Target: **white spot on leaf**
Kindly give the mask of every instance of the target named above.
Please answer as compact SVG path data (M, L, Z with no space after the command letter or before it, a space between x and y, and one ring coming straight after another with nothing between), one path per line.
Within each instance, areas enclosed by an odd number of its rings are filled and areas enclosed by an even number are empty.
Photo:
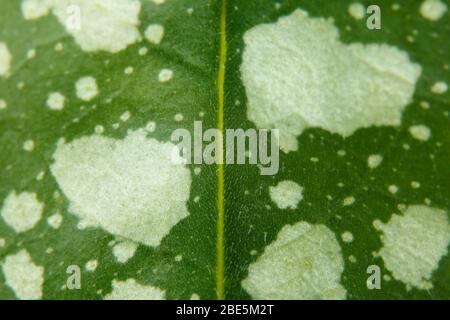
M429 20L434 21L438 20L444 15L447 10L447 5L441 1L439 0L426 0L424 1L423 1L420 7L420 14L425 18Z
M0 76L6 77L9 76L10 70L12 57L10 52L5 42L0 42Z
M138 245L136 242L126 240L120 242L113 247L113 253L118 262L123 263L127 262L129 259L133 257L137 249Z
M386 268L391 272L393 277L409 286L415 287L421 289L428 289L432 287L430 281L433 271L437 269L440 259L447 254L447 247L450 241L450 225L448 219L447 213L443 210L420 205L414 205L407 208L403 215L392 215L391 220L386 224L381 224L379 227L382 231L384 235L381 239L384 244L378 254L383 258Z
M58 111L63 109L64 108L65 98L62 94L58 92L56 92L49 94L46 104L52 110L56 110Z
M418 140L423 141L427 141L431 136L431 130L427 127L424 125L414 125L416 126L411 126L409 129L409 131L412 137Z
M62 215L58 213L56 213L51 216L47 218L47 223L54 229L58 229L62 223L63 219Z
M138 283L133 279L129 279L124 281L113 280L112 285L113 289L111 293L104 297L105 300L163 300L164 298L165 292L158 288L151 286L145 286Z
M160 82L166 82L170 81L173 77L173 71L169 69L162 69L160 72L158 77Z
M276 186L274 187L269 187L269 191L271 199L280 209L285 209L289 208L292 209L296 209L298 204L303 198L303 188L293 181L286 180L281 182Z
M87 262L85 267L87 271L91 272L95 271L98 265L98 261L96 260L91 260Z
M27 192L23 192L18 195L17 196L15 191L11 191L3 203L1 215L6 223L17 232L23 232L32 229L41 219L44 206L37 198L36 193Z
M62 190L70 201L69 211L79 217L85 226L100 227L115 235L151 246L158 246L164 236L168 234L171 228L188 215L187 204L190 192L191 178L189 169L172 161L173 150L177 147L171 143L163 143L151 138L147 138L145 129L130 132L124 140L117 140L98 135L83 137L66 144L64 141L60 141L53 156L55 161L51 167L51 171Z
M365 15L365 7L360 3L358 3L354 2L356 3L351 3L348 8L348 11L349 13L354 19L359 20L363 19Z
M161 25L157 24L153 24L148 26L145 32L145 36L148 41L154 44L159 44L161 41L164 35L164 27Z
M357 43L347 45L339 40L338 30L331 21L321 18L310 18L305 11L297 10L290 15L279 19L276 23L262 24L252 28L244 34L245 48L241 69L243 82L245 86L248 100L247 116L260 128L280 128L280 147L284 152L295 151L298 147L296 137L309 127L318 127L349 137L357 129L373 126L390 125L395 126L400 124L402 111L411 100L417 80L421 73L421 67L411 62L407 54L392 46L375 44L364 45Z
M368 165L369 168L373 169L379 166L381 163L383 159L383 157L381 155L377 154L375 155L371 155L369 156L367 161Z
M44 273L44 268L35 264L27 250L22 250L16 254L6 256L3 266L2 266L6 281L6 285L12 289L18 299L27 300L34 300L42 298L42 286L44 281L43 277Z
M448 91L448 86L446 82L440 81L438 82L437 82L431 87L431 91L434 93L439 94L443 94Z
M141 4L139 0L45 0L39 1L27 0L22 3L22 13L26 19L35 19L47 14L51 8L53 14L57 17L59 21L74 38L77 44L85 51L106 51L114 53L118 52L141 39L141 37L138 29Z
M79 79L76 83L76 93L78 98L85 101L89 101L93 99L94 97L98 95L98 89L97 84L95 78L94 78L90 76L86 76Z
M340 283L341 275L344 269L344 262L340 247L333 232L323 225L312 225L305 222L300 222L294 225L286 225L279 233L276 240L266 247L264 252L249 268L248 277L242 281L243 288L255 299L346 299L346 290Z

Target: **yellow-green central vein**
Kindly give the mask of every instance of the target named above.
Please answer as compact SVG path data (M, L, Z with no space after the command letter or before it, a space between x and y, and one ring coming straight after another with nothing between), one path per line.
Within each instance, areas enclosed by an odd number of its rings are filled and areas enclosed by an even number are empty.
M220 42L219 65L217 81L218 106L217 123L217 128L223 135L219 135L218 148L218 164L217 173L218 177L217 206L217 221L216 270L216 289L217 299L222 300L225 298L224 290L225 284L224 265L225 267L224 238L224 217L225 211L224 204L224 166L223 161L224 157L223 146L224 120L224 90L226 57L227 53L226 32L226 0L221 0L220 25Z

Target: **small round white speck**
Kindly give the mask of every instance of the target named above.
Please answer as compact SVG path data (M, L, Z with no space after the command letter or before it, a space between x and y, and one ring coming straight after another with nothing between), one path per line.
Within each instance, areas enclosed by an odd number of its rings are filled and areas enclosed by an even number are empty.
M178 255L175 257L175 261L178 262L180 262L182 259L183 258L182 255Z
M184 117L181 113L179 113L174 116L174 120L177 122L179 122L183 121Z
M155 131L156 129L156 123L153 121L149 121L151 122L148 122L145 128L147 132L151 133Z
M356 199L352 196L348 196L350 197L346 197L343 201L343 205L345 206L349 206L353 204L354 204L355 200Z
M431 136L431 131L427 126L423 125L414 125L416 126L411 126L409 129L409 131L412 137L418 140L423 141L428 141Z
M343 241L347 243L348 243L352 242L354 238L352 233L348 231L345 231L341 236Z
M411 183L411 187L415 189L416 189L420 188L421 184L420 183L416 181L412 181Z
M397 3L393 3L395 4L392 4L391 8L393 9L391 10L398 11L399 10L401 6Z
M124 112L120 117L120 120L124 122L128 121L130 119L131 115L132 114L128 111Z
M6 109L7 107L7 102L5 100L1 99L0 100L0 110Z
M47 99L47 101L46 103L49 109L59 111L62 110L64 108L65 98L61 93L57 92L52 92L54 93L50 93Z
M147 54L148 52L148 48L144 47L141 47L138 52L139 54L139 55L143 56Z
M394 185L390 185L389 187L388 185L388 191L393 194L397 193L399 189L398 186Z
M51 216L47 218L47 222L49 226L50 226L54 229L58 229L62 223L63 219L62 215L58 213L56 213Z
M159 44L162 40L164 35L164 27L161 25L157 24L153 24L148 26L145 32L145 36L147 40L151 43L155 44Z
M448 91L448 86L446 82L440 81L432 85L431 90L433 93L438 94L443 94Z
M426 101L421 101L420 104L421 108L426 109L424 110L428 110L430 108L430 104Z
M134 72L134 68L130 66L129 66L125 68L124 73L128 75L133 73Z
M95 125L94 131L96 134L100 134L104 133L104 129L105 130L103 126L101 125L97 125L96 127Z
M36 50L35 49L32 49L28 50L27 54L27 58L30 59L31 59L35 58L36 54Z
M383 159L383 157L381 155L377 154L373 155L370 155L368 158L367 163L369 168L373 169L379 166L381 163Z
M44 177L45 176L45 172L44 171L40 171L36 177L37 182L38 181L41 181Z
M87 262L85 267L87 271L92 272L96 270L94 269L96 269L98 265L98 261L96 260L91 260Z
M433 21L439 20L445 13L447 10L447 5L441 1L439 0L426 0L422 2L422 3L419 10L421 15L426 19Z
M173 77L173 71L169 69L162 69L159 74L158 78L160 82L166 82L170 81Z
M35 144L33 140L28 140L26 141L25 141L23 145L23 149L28 152L30 152L34 150Z
M64 47L63 48L63 44L59 42L59 43L56 44L54 48L56 51L62 51Z
M98 95L98 87L95 78L94 78L90 76L86 76L88 77L83 77L79 79L76 83L76 93L78 98L85 101L89 101L91 100Z
M349 5L348 10L349 13L354 19L359 20L364 18L365 14L365 10L364 6L360 3L356 3L356 2Z

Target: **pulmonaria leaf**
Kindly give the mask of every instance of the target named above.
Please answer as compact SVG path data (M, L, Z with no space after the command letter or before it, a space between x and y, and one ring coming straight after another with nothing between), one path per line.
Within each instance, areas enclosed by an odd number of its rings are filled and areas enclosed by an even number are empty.
M0 247L0 299L450 299L450 166L449 19L448 0L386 1L262 0L258 1L217 0L0 0Z

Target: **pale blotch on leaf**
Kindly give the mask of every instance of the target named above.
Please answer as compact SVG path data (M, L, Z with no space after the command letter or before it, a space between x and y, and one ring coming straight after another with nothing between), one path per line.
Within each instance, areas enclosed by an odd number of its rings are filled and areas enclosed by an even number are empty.
M285 209L289 208L292 209L296 209L298 204L303 198L303 188L299 185L292 181L287 180L279 182L277 186L273 187L269 187L269 191L271 199L280 209Z
M94 78L90 76L80 78L75 84L76 90L76 94L78 98L85 101L89 101L91 100L98 95L98 87L95 78Z
M159 81L163 83L166 82L170 81L173 77L173 71L169 69L162 69L159 74L158 77Z
M0 99L0 110L6 109L7 107L7 103L4 99Z
M54 229L58 229L61 225L63 221L63 217L60 213L56 213L47 218L47 221L48 225Z
M364 6L360 3L356 2L352 3L351 3L348 8L348 12L354 19L359 20L363 19L365 15L366 11Z
M131 116L131 113L128 111L125 112L120 116L120 120L123 122L125 122L129 120Z
M27 250L22 250L17 253L7 256L2 266L3 271L6 281L6 285L12 289L18 299L25 300L34 300L42 298L42 287L44 280L44 268L35 264Z
M383 258L385 266L392 274L394 278L404 283L409 287L415 287L419 289L428 289L432 288L431 278L433 271L437 269L441 258L447 254L447 250L450 240L450 226L447 212L443 210L421 205L414 205L408 207L405 212L401 215L394 214L388 223L384 224L377 222L377 228L383 232L381 239L383 246L378 254Z
M58 92L52 92L54 93L50 93L47 99L47 101L46 103L49 109L50 108L52 110L59 111L63 109L64 107L65 100L65 96Z
M381 163L383 159L383 157L382 156L378 154L374 154L369 156L367 162L369 168L372 169L377 168Z
M51 7L53 1L56 1L54 0L22 0L21 7L22 12L23 16L26 20L31 20L39 18L48 14Z
M312 18L303 10L296 10L290 15L280 18L277 22L255 26L244 34L245 48L241 68L242 78L246 91L248 102L247 116L259 128L280 128L280 148L285 152L298 150L297 138L306 128L319 127L346 137L352 135L357 129L375 126L399 126L402 112L411 100L417 80L421 73L421 67L417 64L412 63L406 53L394 47L384 44L371 44L365 45L358 43L346 44L340 41L338 30L330 19Z
M47 14L51 11L65 28L67 32L71 34L82 50L90 52L95 51L107 51L113 53L119 52L142 38L138 29L141 2L137 0L44 0L38 1L34 0L24 0L22 3L22 13L25 19L35 19L43 16Z
M294 225L285 225L279 233L276 240L266 247L263 254L253 263L249 267L247 278L242 281L242 287L255 299L346 299L346 290L340 283L341 275L344 269L344 261L339 244L333 232L323 225L314 225L304 222L300 222Z
M428 141L431 136L431 131L427 126L423 125L414 125L409 128L409 131L412 137L417 140L422 141Z
M446 82L442 81L437 81L439 82L434 83L431 88L431 91L436 94L443 94L447 92L448 90L448 86Z
M138 245L137 243L132 241L126 240L124 240L114 245L113 249L112 250L114 255L116 259L119 263L124 263L128 261L129 259L133 257L137 249Z
M27 58L30 59L34 59L36 56L36 49L32 49L28 50L27 54Z
M423 1L420 7L420 14L425 18L431 21L435 21L438 20L446 13L447 9L447 5L443 2L439 0L426 0L424 1Z
M95 271L98 265L98 261L94 259L95 260L90 260L86 263L85 268L87 271L91 272Z
M151 43L155 44L159 44L161 41L164 35L164 28L162 25L156 24L151 24L153 25L149 25L145 31L145 36L147 40Z
M15 191L11 191L3 203L1 211L1 216L6 223L17 232L24 232L33 228L41 219L44 206L37 198L36 193L27 192L23 192L17 195Z
M23 144L22 148L24 148L22 149L28 152L32 152L34 150L35 146L35 144L33 140L26 140Z
M5 77L9 76L11 64L12 57L10 52L5 42L0 42L0 76Z
M152 133L156 130L156 123L153 121L149 121L146 126L145 129L147 132Z
M342 233L341 237L344 242L348 243L352 242L354 238L352 233L348 231L346 231Z
M349 197L344 198L342 203L344 207L345 206L350 206L355 203L355 198L353 196L349 196Z
M129 66L125 68L124 73L128 75L132 74L134 72L134 68L130 66Z
M113 291L104 297L105 300L164 300L166 292L156 287L142 285L138 283L133 279L129 279L124 281L113 280L112 285Z
M164 143L152 138L147 138L147 133L143 128L136 131L130 131L122 141L98 135L83 137L68 143L60 139L53 157L55 161L50 168L60 188L69 200L69 212L77 216L84 227L100 227L114 235L151 246L158 246L161 241L178 222L189 215L187 208L190 193L191 179L190 170L173 159L173 150L177 147L170 142Z
M397 193L399 189L398 186L394 185L390 185L389 187L388 185L388 191L393 194Z

